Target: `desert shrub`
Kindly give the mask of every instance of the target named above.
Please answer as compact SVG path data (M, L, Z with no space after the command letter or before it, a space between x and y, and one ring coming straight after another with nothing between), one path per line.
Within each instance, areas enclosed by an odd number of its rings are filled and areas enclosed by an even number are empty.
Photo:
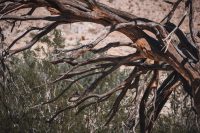
M64 64L54 65L48 61L55 59L54 56L50 55L43 48L39 47L32 51L31 50L23 52L20 56L12 58L9 63L10 72L10 76L5 83L3 88L0 89L0 96L1 100L0 107L0 128L1 132L55 132L59 133L68 132L78 133L81 131L82 133L95 132L106 132L110 133L119 132L124 132L125 121L130 112L128 111L133 107L132 101L134 96L126 96L121 103L119 111L112 122L107 126L103 126L107 120L107 115L115 100L118 94L113 95L110 100L103 103L92 105L76 115L78 108L68 110L59 115L53 122L49 123L47 121L56 111L70 104L68 101L69 96L75 92L81 91L97 77L89 77L81 80L65 93L57 101L44 105L40 105L42 102L47 101L55 97L71 83L75 79L66 80L52 84L48 84L57 78L59 73L63 73L70 69L70 65ZM183 100L182 96L185 94L180 94L181 90L176 90L170 100L170 106L173 108L166 114L161 114L161 115L155 125L154 133L164 133L168 132L175 133L181 133L198 132L198 126L195 120L196 118L194 113L192 110L191 101L189 97L188 97ZM125 79L127 76L129 69L124 69L121 71L115 72L103 80L96 89L96 92L100 94L115 86ZM49 47L58 48L63 48L64 41L59 30L57 30L52 32L53 40L49 39L49 36L42 37L41 42L49 44ZM37 53L38 51L42 51L47 57L43 59L39 59ZM95 55L90 53L83 56L81 59L88 58ZM131 95L133 90L129 90L129 95ZM144 84L142 80L139 84Z

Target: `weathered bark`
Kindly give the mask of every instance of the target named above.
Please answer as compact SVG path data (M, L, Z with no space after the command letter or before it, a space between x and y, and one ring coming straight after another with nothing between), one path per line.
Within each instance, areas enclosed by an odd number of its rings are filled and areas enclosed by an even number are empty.
M185 84L187 84L187 89L192 92L197 113L200 114L200 70L199 51L193 43L195 42L188 41L184 34L179 28L182 22L177 26L171 23L170 20L172 18L173 14L181 0L178 0L174 5L172 10L162 23L154 22L147 19L138 17L129 13L120 11L93 0L31 0L29 1L12 1L14 4L7 7L0 11L1 14L7 14L13 10L17 10L23 8L32 8L33 10L38 7L46 7L52 14L57 16L40 17L22 16L15 16L3 15L0 19L0 21L7 20L21 21L34 20L42 20L53 21L53 23L46 27L38 34L24 47L16 49L10 50L12 47L19 39L15 40L6 50L3 56L7 56L12 55L30 48L42 37L48 33L58 25L77 22L91 22L100 24L108 28L104 34L94 42L86 47L84 47L77 49L77 55L68 61L61 59L55 63L66 62L77 67L96 62L105 61L112 61L112 63L107 65L113 66L113 68L107 71L83 93L83 95L78 100L83 99L74 106L75 107L89 98L84 96L89 93L92 92L102 78L104 78L109 74L115 70L121 65L130 63L140 59L150 59L156 62L164 62L172 67L174 71L175 78L173 83L170 79L166 79L165 84L172 83L167 85L161 85L160 89L164 91L163 93L158 93L160 99L157 98L155 116L151 119L156 120L157 116L167 100L172 91L170 88L179 80ZM124 34L131 39L133 43L128 45L137 49L137 53L124 57L116 57L115 59L107 58L96 59L81 63L73 62L74 60L88 51L92 51L94 47L112 31L118 31ZM116 113L119 104L124 95L126 94L127 90L131 88L132 80L125 81L126 88L121 87L122 91L119 99L116 99L116 105L114 105L112 111ZM178 38L180 42L179 44L174 44L174 42L168 42L166 41L172 31ZM81 73L74 73L71 75L67 74L56 80L53 82L68 78L71 76L78 75ZM149 93L147 89L146 95L144 97L140 107L145 108L145 103ZM156 37L155 39L143 31L147 30L153 33ZM139 72L145 69L142 63L136 67L140 67ZM150 132L152 127L152 123L149 123L148 127ZM191 9L186 3L186 10ZM185 17L184 15L181 21L184 21ZM108 98L103 96L104 97L100 101ZM95 95L95 97L103 97ZM141 110L141 114L145 113ZM110 93L106 95L109 97ZM168 22L165 22L166 18ZM58 112L64 111L64 109ZM165 90L167 94L165 95Z

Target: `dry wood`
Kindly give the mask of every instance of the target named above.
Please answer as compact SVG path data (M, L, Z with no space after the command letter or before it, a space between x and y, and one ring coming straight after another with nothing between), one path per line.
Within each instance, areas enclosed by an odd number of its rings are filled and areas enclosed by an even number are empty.
M140 103L140 120L141 132L151 132L154 122L171 94L173 86L178 82L182 82L184 90L194 97L195 108L198 114L200 114L200 73L199 50L197 47L196 38L200 33L194 34L193 17L193 6L192 0L187 0L185 3L185 8L186 14L182 18L178 26L170 22L178 6L184 0L178 0L174 3L167 2L172 4L172 9L162 21L161 23L138 17L129 13L117 10L94 0L11 0L0 2L0 21L12 21L15 28L15 22L20 21L33 21L44 20L52 23L42 28L36 27L32 27L20 36L15 39L7 48L1 50L1 54L0 57L2 66L5 66L4 61L8 58L24 50L29 49L39 41L43 37L58 26L58 25L79 22L88 22L97 23L105 26L105 30L94 41L87 45L67 50L61 50L59 51L71 54L70 57L65 57L51 62L54 64L63 63L67 63L73 66L72 68L52 82L53 83L66 79L69 79L75 76L79 76L79 78L75 80L55 98L41 104L42 105L53 102L63 95L67 89L68 89L79 80L88 76L98 74L99 76L85 91L80 94L76 100L68 100L74 103L72 106L68 106L58 111L49 121L52 121L59 114L68 109L79 107L80 111L85 108L96 103L106 101L114 93L121 90L110 112L107 124L111 121L119 108L120 102L126 94L127 90L138 87L138 76L149 71L154 71L154 75L147 88ZM95 89L102 80L115 71L122 65L135 66L135 68L130 74L128 78L117 87L103 94L92 94ZM89 52L93 52L94 54L103 53L114 47L119 47L122 46L128 46L133 49L137 49L136 53L132 53L126 56L109 56L94 58L80 62L76 59ZM157 91L153 112L148 114L150 116L145 116L145 111L147 100L151 91L153 83L158 81L158 74L160 70L173 71L166 79L159 88L155 85L154 87ZM115 42L107 44L104 48L96 49L94 48L113 31L119 31L131 39L133 43L124 44L120 42ZM33 30L39 30L39 31L26 46L15 49L10 49L19 41ZM185 35L179 27L188 15L189 17L189 25L192 42L188 40ZM44 7L52 14L49 16L32 16L32 14L38 7ZM10 15L10 13L26 8L31 9L24 15ZM174 35L179 39L180 43L176 44L172 41L167 40ZM95 97L97 99L81 107L79 105L84 102ZM145 60L152 59L157 64L145 64ZM155 35L155 39L143 31L147 30ZM82 67L90 65L90 68L84 70L80 70ZM146 117L150 118L149 123L146 123ZM1 31L1 40L3 43L3 35Z

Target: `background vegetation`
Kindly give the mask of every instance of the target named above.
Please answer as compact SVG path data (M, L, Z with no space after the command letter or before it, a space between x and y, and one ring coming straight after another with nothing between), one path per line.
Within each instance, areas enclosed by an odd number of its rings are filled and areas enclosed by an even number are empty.
M0 132L53 132L60 133L67 132L78 133L81 131L82 133L95 132L109 132L107 133L123 132L126 127L127 129L126 119L134 105L132 102L132 97L126 96L121 104L120 110L119 111L112 122L108 126L104 126L107 119L107 115L117 95L113 95L111 99L99 105L94 105L84 110L76 115L77 109L70 110L66 111L57 117L54 122L48 123L47 121L57 110L70 104L68 101L69 95L79 91L88 85L89 82L92 82L94 77L90 77L79 81L59 99L52 103L40 106L40 103L47 101L55 97L73 81L73 79L59 82L58 83L49 85L48 83L58 77L57 73L62 73L71 67L67 64L53 65L49 61L54 59L54 56L48 54L48 50L54 50L57 48L63 48L64 41L59 30L54 30L51 34L52 41L49 36L47 36L41 39L41 42L49 44L49 49L44 49L43 47L39 47L32 51L31 50L24 52L20 55L10 60L10 78L6 79L7 81L4 86L0 90ZM192 111L192 106L190 97L188 96L182 97L186 94L179 89L174 91L168 106L171 109L162 114L156 123L154 129L154 133L164 133L168 132L175 133L195 133L199 131L194 111ZM104 92L109 88L111 88L120 83L127 75L128 67L118 72L116 72L109 76L99 85L97 89L99 93ZM46 58L40 59L38 54L40 51ZM93 54L88 54L81 58L87 58ZM147 79L143 79L139 84L144 84L143 81ZM131 95L132 91L130 89L128 94Z

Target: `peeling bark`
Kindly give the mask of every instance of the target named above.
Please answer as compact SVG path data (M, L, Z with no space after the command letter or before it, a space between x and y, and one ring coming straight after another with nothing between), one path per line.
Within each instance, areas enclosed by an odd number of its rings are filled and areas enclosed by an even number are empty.
M148 71L152 71L152 66L148 64L145 65L143 60L150 59L157 63L157 67L156 71L162 70L165 68L161 65L163 62L173 68L168 71L174 71L163 83L160 88L156 87L158 96L155 103L156 107L154 111L154 116L151 116L152 121L155 121L160 111L169 97L172 91L172 87L177 81L184 82L183 85L189 89L192 93L196 110L199 115L200 113L200 69L199 52L194 37L192 22L193 17L191 16L193 11L191 0L186 1L185 6L185 10L189 15L191 36L193 41L189 41L179 27L185 19L187 15L183 16L178 26L170 22L171 19L179 4L184 1L179 0L173 4L172 9L167 16L163 19L161 23L152 21L145 18L141 18L126 12L120 11L98 2L94 0L29 0L25 1L21 0L10 0L11 3L5 7L6 1L0 3L0 12L2 15L0 21L10 20L11 21L25 21L32 20L30 21L44 20L52 22L50 25L36 30L41 30L26 46L16 49L10 50L16 43L33 29L29 30L18 38L5 49L3 49L1 60L5 60L7 57L14 56L15 54L30 48L41 38L59 25L78 22L88 22L97 23L105 26L106 32L104 32L93 42L85 46L71 50L66 51L68 52L75 51L75 54L70 58L60 59L51 63L57 64L65 62L68 63L74 67L66 73L51 83L54 83L77 75L81 75L93 70L92 68L85 71L74 73L73 71L82 66L106 61L110 63L101 64L101 68L105 69L105 71L98 72L101 74L99 78L92 83L89 88L86 88L85 90L76 101L75 105L60 110L49 120L51 121L60 113L64 111L78 106L89 98L94 97L98 98L97 102L101 102L110 97L116 90L115 88L112 93L106 93L103 95L91 95L91 94L100 81L117 69L122 65L129 65L136 66L136 69L133 71L136 76L132 75L122 83L122 86L117 87L121 92L111 110L111 116L108 122L112 119L119 107L120 102L126 94L127 90L138 86L138 82L135 78ZM117 45L109 44L104 49L94 50L94 48L99 42L107 37L112 31L118 31L124 34L132 40L132 44L126 44L126 46L138 49L136 53L127 56L111 57L97 58L82 62L78 62L75 60L88 52L105 52L111 47L116 47L123 44L118 43ZM46 7L52 15L50 16L45 16L35 17L30 15L39 7ZM30 8L31 10L27 14L20 16L12 16L8 14L23 8ZM147 98L148 98L149 90L147 89L140 104L140 114L143 114ZM141 132L151 131L153 124L151 121L147 126L142 127ZM176 45L173 41L169 41L173 34L178 38L180 43ZM143 31L147 30L155 35L155 39ZM43 103L44 104L52 102L59 98L64 92L57 96L59 97ZM141 123L145 123L145 117L140 115ZM173 80L169 79L170 76L176 76ZM89 106L95 103L90 103ZM85 77L83 75L80 79ZM163 92L159 93L161 89ZM133 85L132 81L135 81Z

